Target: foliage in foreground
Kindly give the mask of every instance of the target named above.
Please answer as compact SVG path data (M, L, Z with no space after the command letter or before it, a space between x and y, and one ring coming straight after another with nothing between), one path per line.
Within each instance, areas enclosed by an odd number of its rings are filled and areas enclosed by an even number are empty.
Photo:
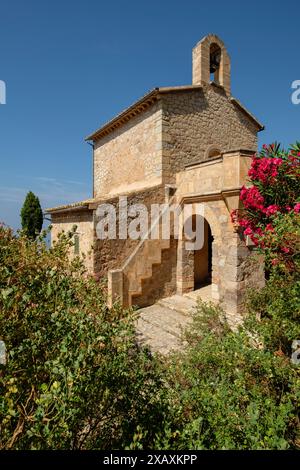
M170 357L167 366L169 392L169 423L157 440L156 446L161 448L178 449L288 449L300 447L299 419L300 389L300 381L299 366L291 364L290 358L283 354L274 353L262 344L264 339L263 335L253 335L244 327L235 332L231 331L222 317L222 312L214 306L203 303L198 306L193 325L187 333L188 346L184 354L176 354Z
M290 356L292 352L291 347L293 340L300 340L300 214L290 214L280 215L273 219L277 235L270 233L266 236L267 244L266 248L259 251L264 252L266 267L269 272L269 279L265 287L260 291L250 293L248 306L252 314L253 321L248 323L248 327L257 330L264 338L264 343L268 350ZM286 249L284 253L277 248L284 245Z
M130 311L121 313L118 307L109 312L105 305L105 296L103 291L93 279L87 277L78 258L71 263L66 259L70 240L65 236L49 251L43 240L32 241L23 236L15 237L10 230L2 226L0 232L0 339L5 341L8 353L8 363L4 370L0 371L0 449L40 449L123 448L130 444L136 431L141 426L150 429L141 444L147 446L161 421L161 380L155 372L155 363L148 354L136 348Z
M293 246L293 269L286 269L286 259L272 264L273 255L270 247L270 277L264 289L252 295L249 301L249 315L243 327L233 332L228 326L220 309L208 304L199 304L193 323L186 334L187 344L184 351L159 359L136 347L131 312L122 312L116 307L109 312L105 305L105 293L94 280L87 277L78 258L70 263L66 258L70 242L65 235L50 252L42 240L32 241L25 237L14 237L9 229L0 226L0 338L5 341L8 351L8 364L0 374L0 447L6 449L137 449L289 449L300 448L299 417L300 389L300 366L290 363L291 344L294 339L300 339L299 254L294 248L299 226L287 215L277 223Z

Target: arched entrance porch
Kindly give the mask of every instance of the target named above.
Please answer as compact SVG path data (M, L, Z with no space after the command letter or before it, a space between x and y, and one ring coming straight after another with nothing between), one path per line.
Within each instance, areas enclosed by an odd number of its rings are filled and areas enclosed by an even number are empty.
M193 291L206 286L206 292L215 300L219 300L220 267L224 260L219 259L220 251L220 240L221 234L219 221L213 210L206 204L199 210L199 206L192 204L192 209L189 209L190 214L186 219L181 221L181 237L178 241L177 272L177 293L181 295ZM191 233L193 236L186 237L186 225L193 229ZM202 233L202 237L196 234L196 226ZM198 240L195 244L193 238ZM199 238L201 242L199 246Z

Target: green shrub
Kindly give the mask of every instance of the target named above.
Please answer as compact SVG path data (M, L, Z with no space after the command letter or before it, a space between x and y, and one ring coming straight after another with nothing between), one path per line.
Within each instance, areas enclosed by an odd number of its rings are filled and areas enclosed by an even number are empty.
M141 427L149 429L140 439L142 445L147 446L152 439L161 420L161 380L156 373L155 361L144 351L140 351L136 346L131 312L122 312L116 307L110 311L106 307L104 290L91 278L87 276L79 259L69 262L66 254L71 243L69 236L62 236L57 244L49 250L41 238L34 242L23 236L15 237L10 230L2 226L0 232L0 339L4 340L8 351L8 363L4 370L0 371L0 449L42 449L123 448L130 445L137 430Z
M244 327L235 332L231 331L224 320L221 310L205 303L199 305L193 324L187 333L188 346L184 354L176 354L170 358L166 370L169 387L169 422L165 426L164 432L157 437L156 446L171 449L287 449L300 447L299 421L298 417L300 393L299 366L292 365L288 356L274 354L266 347L262 348L258 346L260 337L249 333Z
M258 292L252 292L248 302L248 308L252 313L247 320L246 324L249 330L253 330L260 335L265 346L269 351L281 353L290 356L292 352L292 344L293 340L300 340L300 280L293 277L295 276L289 276L285 278L278 278L272 275L264 288Z
M292 352L291 347L292 341L300 338L300 214L294 213L276 215L273 221L275 230L267 235L265 248L259 250L264 254L266 267L269 273L269 279L264 288L257 292L253 292L249 295L248 308L252 314L247 323L248 328L253 328L262 336L265 346L272 352L278 351L290 356Z

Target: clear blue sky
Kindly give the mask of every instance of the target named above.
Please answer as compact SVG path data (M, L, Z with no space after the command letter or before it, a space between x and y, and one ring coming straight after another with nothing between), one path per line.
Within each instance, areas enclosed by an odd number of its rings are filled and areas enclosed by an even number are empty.
M238 1L166 0L115 0L110 2L99 0L0 0L0 79L7 84L7 105L0 105L0 219L15 228L19 227L19 212L27 191L32 190L40 197L43 208L91 197L91 147L83 141L85 136L155 86L183 85L191 83L191 49L207 33L217 33L224 41L232 58L232 92L267 128L260 136L260 144L278 140L286 144L300 139L300 107L291 103L291 83L300 78L300 49L299 32L300 0L242 2Z

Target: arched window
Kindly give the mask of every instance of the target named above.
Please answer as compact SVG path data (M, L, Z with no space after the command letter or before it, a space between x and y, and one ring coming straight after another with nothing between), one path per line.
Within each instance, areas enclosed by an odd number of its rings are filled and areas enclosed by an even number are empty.
M211 150L208 156L210 158L214 157L218 157L221 156L221 152L217 149L213 149L215 150Z
M206 159L215 158L221 157L221 151L219 147L215 146L211 146L207 149L206 154Z

